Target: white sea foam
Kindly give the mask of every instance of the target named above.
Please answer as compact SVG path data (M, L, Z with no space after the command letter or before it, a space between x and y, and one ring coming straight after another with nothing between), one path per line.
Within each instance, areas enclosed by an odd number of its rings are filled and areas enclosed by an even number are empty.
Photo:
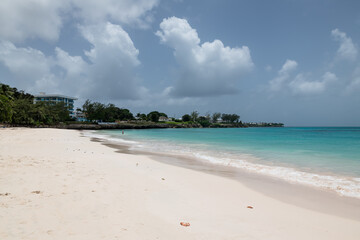
M100 139L116 143L126 144L127 145L131 145L138 144L138 142L129 140L122 139L124 138L113 137L109 135L100 134L95 131L86 131L82 134L85 136Z
M360 178L343 177L339 176L323 175L316 173L312 173L308 172L300 171L294 168L285 167L279 166L271 166L249 162L245 160L237 159L221 158L204 155L196 153L194 154L197 158L216 164L226 166L230 166L244 170L258 173L273 177L279 178L290 182L297 183L329 190L334 191L343 196L353 197L360 198Z
M332 175L328 175L321 173L316 173L303 171L294 167L269 165L259 163L261 160L250 154L244 154L214 151L215 150L206 149L202 144L196 145L177 144L175 143L163 141L133 141L92 132L87 134L90 136L105 139L110 141L128 144L132 146L133 149L136 149L154 152L162 152L183 155L185 154L198 160L217 165L228 166L247 171L282 179L289 182L301 184L319 188L336 192L340 195L351 197L360 198L360 178L356 178L344 176Z

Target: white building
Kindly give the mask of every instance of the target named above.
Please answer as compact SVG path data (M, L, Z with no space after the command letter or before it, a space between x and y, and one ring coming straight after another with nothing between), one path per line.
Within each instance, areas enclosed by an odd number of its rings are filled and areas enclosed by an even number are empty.
M162 116L160 116L159 119L160 122L163 122L170 121L170 119L166 117Z
M58 94L47 94L43 92L39 93L41 94L35 95L34 96L34 103L43 101L50 102L58 103L62 102L69 108L70 114L71 117L75 117L74 106L74 100L78 100L76 99L78 98L70 97Z

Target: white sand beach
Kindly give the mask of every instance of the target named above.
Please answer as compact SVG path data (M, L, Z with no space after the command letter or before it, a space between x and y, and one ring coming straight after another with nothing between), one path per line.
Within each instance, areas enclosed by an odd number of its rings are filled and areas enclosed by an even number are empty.
M272 198L235 180L202 172L170 165L155 161L148 156L119 153L114 149L82 136L80 131L72 130L46 129L8 128L0 130L0 239L4 240L17 239L82 239L86 240L99 239L268 239L347 239L360 239L360 221L354 218L348 218L309 209ZM188 227L181 226L180 222L191 223ZM354 208L354 214L359 212L360 208Z

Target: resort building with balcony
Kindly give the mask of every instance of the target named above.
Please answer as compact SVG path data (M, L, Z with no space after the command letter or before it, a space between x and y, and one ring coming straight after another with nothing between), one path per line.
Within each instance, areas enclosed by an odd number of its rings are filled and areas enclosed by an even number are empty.
M43 92L39 93L41 94L35 94L34 97L34 103L41 102L41 101L48 102L58 103L62 102L63 103L69 108L70 114L71 117L75 117L74 106L74 101L78 98L66 96L58 94L47 94Z

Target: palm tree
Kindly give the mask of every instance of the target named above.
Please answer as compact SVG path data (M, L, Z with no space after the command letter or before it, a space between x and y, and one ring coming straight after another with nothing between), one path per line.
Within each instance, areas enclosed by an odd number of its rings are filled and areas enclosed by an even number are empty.
M12 88L8 85L2 84L0 82L0 95L4 95L5 96L10 100L14 100L14 97L13 96L15 91L13 90L16 90Z
M13 112L12 105L12 101L8 100L10 99L4 95L1 95L0 93L0 122L10 123L12 119Z
M190 115L191 116L191 120L195 122L196 122L197 118L198 118L199 114L197 111L193 111Z

